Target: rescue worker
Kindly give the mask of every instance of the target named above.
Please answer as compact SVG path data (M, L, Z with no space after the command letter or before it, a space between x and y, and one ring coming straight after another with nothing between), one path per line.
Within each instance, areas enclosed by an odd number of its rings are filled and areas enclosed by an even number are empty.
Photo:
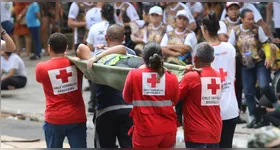
M176 114L173 107L178 101L178 81L176 76L164 70L163 65L163 61L161 49L160 45L153 42L150 42L144 46L142 57L146 65L140 69L134 69L129 72L126 79L125 84L123 91L123 97L126 103L132 103L133 107L132 111L130 115L133 119L134 126L131 129L129 133L133 132L132 142L134 148L172 148L175 144L177 128Z
M232 143L236 125L239 114L238 111L238 106L234 88L235 76L235 63L236 51L234 47L230 43L224 42L219 41L217 33L220 27L218 18L215 12L211 12L202 19L201 26L202 33L207 42L212 45L214 49L214 53L215 57L214 61L211 63L211 67L215 70L220 73L222 84L222 93L220 101L221 114L223 122L221 140L219 144L219 148L232 148Z
M132 146L131 137L127 135L128 130L132 127L132 120L129 116L130 111L133 106L125 103L122 97L121 91L118 90L106 85L96 84L96 120L93 120L96 126L95 144L95 148L115 148L116 139L117 137L121 148L131 148ZM121 45L125 38L125 31L123 26L117 24L113 24L107 28L107 32L105 36L107 47L111 48L112 47ZM99 60L98 54L103 52L101 50L95 53L85 55L81 53L79 48L77 51L78 56L87 56L80 59L91 59L91 58ZM127 52L134 50L129 50L126 48ZM90 52L88 47L87 52ZM105 52L107 50L102 50Z
M254 24L254 15L252 10L248 9L244 9L241 13L240 17L241 17L242 24L232 29L228 42L235 46L240 53L242 57L242 61L243 65L242 70L242 79L245 96L249 110L250 120L249 118L250 123L246 126L249 128L253 128L257 121L255 117L255 113L256 103L255 98L256 84L257 80L262 93L270 100L273 105L273 107L277 109L279 106L277 99L273 90L269 85L270 81L271 81L270 77L270 73L269 69L271 65L271 50L270 45L268 42L268 38L264 31L261 27Z
M221 79L219 73L214 70L211 66L211 64L214 59L214 48L206 42L204 42L197 45L193 52L193 56L194 64L195 68L201 68L203 72L192 71L185 74L179 85L179 99L183 101L184 130L184 137L186 148L218 148L220 140L222 128L222 122L220 112L220 107L219 105L221 97Z

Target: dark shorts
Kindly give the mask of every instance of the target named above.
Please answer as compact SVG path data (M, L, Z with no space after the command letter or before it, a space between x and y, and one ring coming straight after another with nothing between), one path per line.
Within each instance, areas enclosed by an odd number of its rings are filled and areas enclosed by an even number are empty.
M134 68L138 68L142 65L145 64L142 58L140 57L127 57L129 58L120 59L115 65L115 66L122 67Z

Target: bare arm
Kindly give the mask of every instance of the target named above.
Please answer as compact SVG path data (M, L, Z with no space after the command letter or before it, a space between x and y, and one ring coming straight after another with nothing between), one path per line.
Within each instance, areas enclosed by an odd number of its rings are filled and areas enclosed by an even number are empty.
M273 43L277 43L280 42L276 40L270 30L266 23L262 20L262 19L258 21L257 24L262 27L266 35L271 39Z
M3 48L6 50L4 51L10 52L14 52L16 50L16 46L14 42L10 36L6 33L3 35L2 34L2 38L3 38L5 42L5 46L7 47ZM2 26L1 28L1 34L3 31Z
M190 30L195 31L195 30L197 27L196 23L194 22L193 22L189 24L188 27Z
M269 28L271 27L272 17L272 9L273 3L271 2L269 2L267 6L266 13L266 22Z
M168 47L166 46L162 47L160 48L162 48L162 52L164 56L171 56L176 57L181 55L181 53L174 51Z
M40 12L37 12L36 15L37 18L40 19Z
M91 51L94 51L94 47L93 44L91 44L87 43L87 45Z
M1 81L2 81L8 78L13 76L15 74L16 70L14 69L10 69L8 73L9 74L4 75L1 77Z
M68 22L67 23L70 28L84 27L86 26L86 22L84 21L80 22L73 20L75 19L69 18L68 17Z
M168 45L167 47L172 50L178 52L182 54L184 54L191 50L192 48L190 46L181 44L177 44L175 45Z
M219 33L218 38L221 42L227 42L229 38L228 35L224 34L220 34Z

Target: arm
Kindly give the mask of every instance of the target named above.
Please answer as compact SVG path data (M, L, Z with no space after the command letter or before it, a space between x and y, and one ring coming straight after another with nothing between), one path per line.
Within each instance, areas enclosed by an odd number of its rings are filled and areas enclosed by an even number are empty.
M84 27L86 26L86 22L84 21L80 22L73 20L75 19L69 18L68 17L68 22L67 23L70 28Z
M162 47L161 47L163 55L166 56L171 56L176 57L181 55L181 53L177 52L174 51L170 49L166 46Z
M273 43L279 43L279 39L277 38L275 39L269 28L265 22L264 23L263 19L262 19L258 21L257 24L262 27L266 35L270 38Z
M16 70L16 69L13 68L9 70L9 72L1 77L1 81L2 81L13 76L15 74Z
M70 7L69 12L68 19L67 23L70 28L84 27L86 26L86 22L84 21L80 21L82 22L75 21L78 15L79 11L79 7L76 2L73 2Z
M228 31L227 30L226 23L225 25L224 21L219 21L220 28L217 34L218 34L218 36L219 40L223 42L227 42L229 38L227 34Z
M36 66L35 70L36 74L36 81L40 83L41 83L40 76L40 65L41 67L40 63Z
M122 93L124 101L127 103L132 103L133 99L133 95L132 84L132 77L131 73L132 75L131 71L130 71L127 76L126 79L124 86L123 93Z
M189 45L179 44L175 44L173 45L171 44L166 46L167 48L172 50L176 52L178 52L182 54L188 53L187 52L192 50L192 49Z
M271 28L272 16L272 8L273 10L272 6L273 8L273 3L272 2L268 2L267 8L266 11L266 22L269 28L270 26Z
M87 45L91 51L94 51L94 47L93 44L87 43Z
M1 25L1 35L5 42L5 49L4 47L5 51L10 52L14 52L16 50L16 46L12 39L5 31L2 27Z
M25 7L21 12L16 18L16 22L20 22L23 18L26 13L29 6L30 5L26 5Z

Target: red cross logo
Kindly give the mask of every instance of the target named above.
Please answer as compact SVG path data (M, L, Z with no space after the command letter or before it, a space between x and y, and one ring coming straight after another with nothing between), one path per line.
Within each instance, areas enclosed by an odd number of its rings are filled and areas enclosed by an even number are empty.
M211 79L211 84L208 84L207 87L209 89L212 91L212 95L215 95L216 94L218 89L220 89L220 85L216 83L216 79Z
M154 88L156 87L156 83L161 83L159 82L161 81L156 79L156 74L152 74L151 76L153 76L151 78L147 78L147 82L150 83L151 83L151 87Z
M61 73L58 75L56 75L56 79L61 79L62 81L62 83L64 83L68 82L68 77L71 77L72 76L72 72L67 73L67 71L68 70L64 69L59 71Z
M221 81L224 82L226 77L227 77L227 72L224 72L223 68L219 68L220 75L221 77Z

